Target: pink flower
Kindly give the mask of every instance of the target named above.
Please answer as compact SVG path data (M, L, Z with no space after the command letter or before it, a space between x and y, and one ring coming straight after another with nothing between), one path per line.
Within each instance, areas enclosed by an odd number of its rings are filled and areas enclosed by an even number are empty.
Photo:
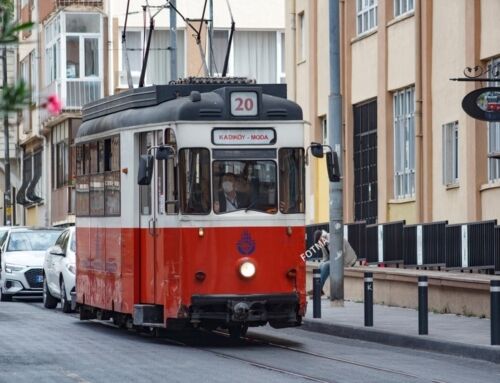
M44 105L50 114L55 116L61 113L62 109L61 101L60 100L56 94L55 94L48 96L47 101Z

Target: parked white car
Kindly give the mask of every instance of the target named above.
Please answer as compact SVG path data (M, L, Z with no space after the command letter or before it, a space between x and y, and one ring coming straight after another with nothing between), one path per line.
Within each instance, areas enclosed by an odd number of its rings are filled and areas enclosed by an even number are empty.
M61 232L61 229L40 228L20 228L14 227L9 230L5 239L1 247L0 262L1 269L0 274L0 301L10 301L15 296L40 296L43 292L43 276L42 267L46 249L54 244Z
M69 227L61 233L54 246L47 249L43 265L44 282L43 291L43 300L45 308L54 309L60 301L62 312L68 313L71 312L71 294L75 289L76 261L76 232L75 227Z

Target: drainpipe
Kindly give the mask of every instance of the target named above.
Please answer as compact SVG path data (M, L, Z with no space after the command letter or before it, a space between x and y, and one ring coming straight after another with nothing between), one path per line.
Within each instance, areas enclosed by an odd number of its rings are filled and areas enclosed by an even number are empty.
M414 115L415 127L415 183L416 218L418 223L421 223L423 219L424 200L423 191L423 174L424 170L423 165L423 140L422 117L422 46L422 25L421 2L416 0L415 5L415 111Z

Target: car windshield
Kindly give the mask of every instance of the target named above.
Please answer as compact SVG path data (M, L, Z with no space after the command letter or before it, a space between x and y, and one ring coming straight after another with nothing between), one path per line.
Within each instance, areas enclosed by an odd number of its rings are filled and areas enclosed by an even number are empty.
M34 231L14 232L11 233L7 249L7 251L45 251L46 249L54 244L61 233L61 231L55 230L32 230Z

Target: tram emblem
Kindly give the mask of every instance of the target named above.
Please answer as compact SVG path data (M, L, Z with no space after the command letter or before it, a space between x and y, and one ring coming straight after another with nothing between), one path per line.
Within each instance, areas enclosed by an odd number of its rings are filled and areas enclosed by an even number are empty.
M255 250L255 242L252 238L249 232L245 230L245 232L244 230L240 239L237 243L237 248L240 254L244 255L248 255L252 254Z

